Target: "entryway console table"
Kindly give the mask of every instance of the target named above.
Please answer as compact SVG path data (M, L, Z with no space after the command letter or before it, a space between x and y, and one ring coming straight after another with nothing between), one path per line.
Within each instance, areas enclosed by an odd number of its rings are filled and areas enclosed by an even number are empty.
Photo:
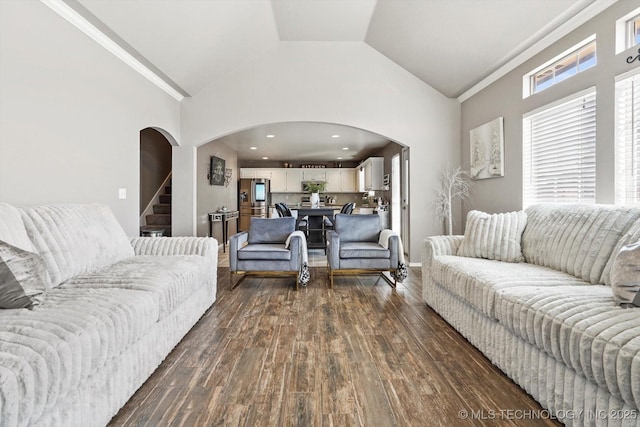
M233 211L221 211L213 212L208 214L209 220L209 237L213 237L213 222L222 222L223 240L223 252L226 252L226 246L228 238L228 221L239 218L239 210Z

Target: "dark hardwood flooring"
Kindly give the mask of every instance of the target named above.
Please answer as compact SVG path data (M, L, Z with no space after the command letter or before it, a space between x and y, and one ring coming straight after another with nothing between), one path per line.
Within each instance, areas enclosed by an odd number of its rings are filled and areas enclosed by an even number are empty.
M482 425L558 425L554 420L532 419L542 408L504 375L421 300L421 269L410 268L408 280L395 291L377 276L345 276L336 278L334 289L327 289L326 268L312 268L312 279L308 287L295 292L293 278L248 278L233 291L229 291L229 268L219 267L218 272L218 299L165 361L112 420L110 426L433 426ZM460 417L461 411L466 411L467 419Z

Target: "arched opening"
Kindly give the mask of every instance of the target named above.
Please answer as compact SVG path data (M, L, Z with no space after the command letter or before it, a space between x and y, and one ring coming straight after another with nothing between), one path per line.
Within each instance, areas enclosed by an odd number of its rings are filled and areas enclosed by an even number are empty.
M140 235L162 235L171 236L172 212L171 180L172 164L172 147L177 144L174 138L164 130L157 128L149 127L140 131L140 177L139 182L140 208Z
M222 207L233 209L238 207L237 183L241 177L241 170L262 169L264 173L272 173L271 181L287 179L284 170L310 164L318 165L329 171L334 168L353 169L358 177L360 162L370 157L383 157L384 161L380 181L387 175L391 176L393 156L408 151L408 147L382 135L367 130L341 124L318 122L302 122L298 121L263 124L232 132L198 146L196 170L197 190L196 202L197 236L207 236L209 231L208 214ZM399 194L394 195L392 191L407 191L404 206L405 217L395 219L406 224L403 234L407 242L405 248L409 249L408 214L408 180L392 188L388 180L384 189L377 188L370 194L357 183L350 189L332 187L326 191L326 197L338 205L354 201L358 207L377 209L378 200L385 207L386 224L391 225L390 203L393 197L400 198ZM301 183L287 182L290 188L275 188L272 181L271 205L278 201L295 206L303 203L304 194ZM211 155L226 161L226 168L232 170L232 180L227 188L211 185L207 176ZM212 235L222 243L221 227L216 225L212 229ZM236 230L236 224L229 225L229 236ZM408 173L400 173L399 178L408 177ZM408 162L402 162L402 168L408 167ZM367 192L368 201L362 199Z

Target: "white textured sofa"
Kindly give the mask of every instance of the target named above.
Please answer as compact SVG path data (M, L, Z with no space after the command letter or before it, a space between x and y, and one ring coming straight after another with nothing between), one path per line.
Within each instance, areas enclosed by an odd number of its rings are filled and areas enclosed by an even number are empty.
M464 236L443 236L427 238L423 243L422 266L424 300L490 360L566 425L640 425L640 308L622 308L614 302L610 285L613 260L622 246L640 240L640 210L600 205L537 205L526 209L527 223L522 236L522 250L525 262L515 263L456 256Z
M100 426L106 424L159 365L166 356L214 302L216 297L217 242L213 239L185 237L167 238L128 238L109 209L102 205L46 205L20 209L0 202L0 241L24 250L37 253L44 262L46 273L46 290L39 305L32 308L0 309L0 425L4 427L21 426Z

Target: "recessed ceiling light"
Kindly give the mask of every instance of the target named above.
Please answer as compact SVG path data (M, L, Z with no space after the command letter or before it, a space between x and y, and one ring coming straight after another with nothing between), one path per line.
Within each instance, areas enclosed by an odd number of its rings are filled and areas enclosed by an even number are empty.
M342 157L337 157L337 160L342 160Z
M346 151L347 150L349 150L349 147L343 147L342 149Z
M269 158L265 156L261 158L264 160L267 160Z
M265 136L268 138L273 138L276 136L272 134L269 134Z
M249 148L252 150L257 150L257 147L253 146Z
M341 136L339 134L335 134L330 136L333 138L338 138Z

